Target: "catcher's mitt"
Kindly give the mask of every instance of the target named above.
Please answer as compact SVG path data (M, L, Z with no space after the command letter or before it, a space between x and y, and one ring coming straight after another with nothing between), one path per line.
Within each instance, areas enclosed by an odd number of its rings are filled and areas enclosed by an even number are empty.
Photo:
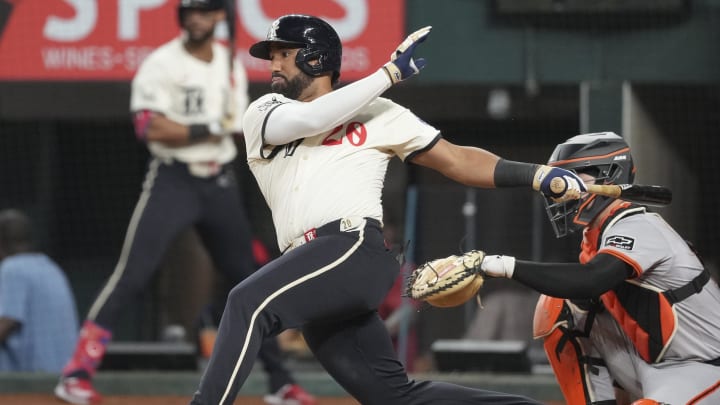
M451 307L461 305L477 294L484 282L484 278L480 266L485 255L483 251L473 250L459 256L454 255L425 263L412 272L407 282L406 291L407 296L417 300L423 300L436 307Z

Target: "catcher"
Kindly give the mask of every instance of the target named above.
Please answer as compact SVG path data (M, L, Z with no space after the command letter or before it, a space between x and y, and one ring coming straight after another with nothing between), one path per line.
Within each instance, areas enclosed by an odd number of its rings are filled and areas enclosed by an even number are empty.
M557 236L562 237L573 231L584 231L579 263L541 263L516 260L513 256L486 256L479 250L433 262L420 268L408 288L409 295L440 306L458 305L476 294L483 276L511 278L542 293L535 312L534 337L543 339L546 353L568 404L654 404L719 404L720 398L720 290L692 247L657 214L648 211L646 207L595 195L584 195L578 200L558 203L547 198L547 212ZM557 146L548 165L574 171L588 184L632 184L635 169L629 147L619 135L607 132L578 135Z

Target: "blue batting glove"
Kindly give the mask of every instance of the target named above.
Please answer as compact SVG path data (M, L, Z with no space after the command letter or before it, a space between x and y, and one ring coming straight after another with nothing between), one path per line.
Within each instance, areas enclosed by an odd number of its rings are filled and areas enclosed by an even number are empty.
M536 172L533 181L533 188L540 191L546 196L551 198L557 202L561 202L573 199L579 199L583 193L588 191L582 179L573 172L560 168L541 165Z
M432 28L431 26L427 26L409 35L396 49L391 56L391 61L384 65L384 69L388 74L393 84L405 80L418 73L426 64L425 58L413 58L414 49L427 38Z

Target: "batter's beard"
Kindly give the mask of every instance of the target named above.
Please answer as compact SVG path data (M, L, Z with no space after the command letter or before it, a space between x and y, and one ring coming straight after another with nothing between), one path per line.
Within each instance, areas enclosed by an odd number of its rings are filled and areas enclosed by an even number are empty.
M297 100L305 89L312 83L313 78L305 73L302 72L291 79L281 82L272 83L271 86L272 91L281 94L287 98Z
M189 45L194 46L199 46L204 44L214 38L214 30L211 30L197 34L196 34L189 30L186 30L187 35L186 37L186 41Z

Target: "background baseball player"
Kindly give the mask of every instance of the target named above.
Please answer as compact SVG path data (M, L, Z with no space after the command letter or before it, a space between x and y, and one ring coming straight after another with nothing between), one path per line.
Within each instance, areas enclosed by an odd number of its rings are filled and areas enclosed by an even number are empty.
M618 398L628 398L638 404L720 404L720 290L692 247L657 214L642 206L595 195L587 195L577 201L558 203L547 201L548 214L558 238L577 230L584 231L579 264L517 261L512 256L486 256L481 266L487 275L514 279L543 293L536 310L534 325L534 337L544 339L545 349L568 404L616 404L614 384L624 390ZM557 146L548 164L576 171L588 184L628 184L633 182L635 169L629 147L619 135L608 132L578 135Z
M103 356L122 307L148 285L169 245L182 230L194 225L215 266L234 285L254 271L250 228L231 166L237 152L231 133L247 106L247 81L241 63L234 64L234 90L231 85L228 48L213 40L215 26L226 19L222 0L182 0L178 6L178 17L185 34L160 47L145 60L132 82L131 108L138 138L147 143L151 158L141 194L131 219L116 268L90 309L73 357L66 365L55 391L57 396L71 403L82 404L99 402L100 396L92 387L91 380ZM279 348L274 338L265 341L260 356L269 375L270 395L265 399L274 404L311 404L316 401L297 385L281 362ZM227 110L234 104L236 111Z
M568 171L543 166L505 161L482 149L454 145L441 138L438 131L405 108L378 96L391 86L418 73L425 60L412 58L416 45L426 39L431 27L419 30L403 42L386 65L365 78L333 91L340 75L342 45L335 30L323 20L311 16L286 15L273 22L266 39L249 48L252 56L270 60L273 93L261 97L249 106L243 121L248 163L271 210L282 256L270 262L230 291L214 351L192 404L231 404L250 371L263 339L289 328L300 327L314 355L337 382L363 405L488 403L493 404L527 404L536 402L523 397L435 382L417 382L409 379L393 348L389 334L376 310L398 275L400 265L383 242L381 194L388 162L393 156L437 170L455 180L473 186L531 186L548 191L551 179L564 179L575 194L585 189L577 177Z

